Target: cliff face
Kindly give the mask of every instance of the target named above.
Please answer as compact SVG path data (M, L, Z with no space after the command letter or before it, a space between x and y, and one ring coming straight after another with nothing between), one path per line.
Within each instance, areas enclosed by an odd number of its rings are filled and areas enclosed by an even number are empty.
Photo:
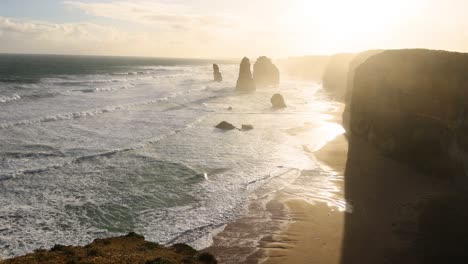
M346 88L344 94L345 109L343 115L343 125L346 130L349 130L350 114L350 106L352 99L352 93L354 85L354 79L355 73L357 68L368 59L373 56L384 51L382 50L370 50L357 54L349 64L347 77L346 82Z
M347 79L349 68L351 61L355 58L356 54L344 53L342 54L333 55L330 59L326 67L322 77L324 89L330 93L333 97L340 101L344 101L345 96L347 88Z
M453 176L464 182L468 182L468 118L468 54L425 50L393 50L383 52L369 58L357 68L355 72L349 107L349 124L352 134L366 139L384 153L398 159L409 162L414 167L443 176Z

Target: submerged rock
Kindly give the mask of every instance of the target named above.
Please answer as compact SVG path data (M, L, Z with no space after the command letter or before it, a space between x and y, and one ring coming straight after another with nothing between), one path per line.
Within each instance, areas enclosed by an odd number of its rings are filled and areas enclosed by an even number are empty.
M214 81L218 82L222 82L223 80L222 74L219 69L219 66L217 64L213 64L213 69Z
M247 124L243 124L241 128L241 130L246 131L252 130L255 128L251 125Z
M256 86L252 76L251 70L251 66L249 58L245 57L244 57L240 65L239 76L237 81L236 90L241 91L254 91L256 90Z
M253 67L253 77L256 85L259 87L273 86L278 87L280 80L280 73L278 69L272 62L270 58L263 56L258 58Z
M214 127L216 127L216 128L224 130L232 130L236 129L236 127L230 123L226 122L227 121L223 121Z
M271 99L271 103L273 107L273 108L277 109L286 108L287 106L282 95L280 94L274 94Z

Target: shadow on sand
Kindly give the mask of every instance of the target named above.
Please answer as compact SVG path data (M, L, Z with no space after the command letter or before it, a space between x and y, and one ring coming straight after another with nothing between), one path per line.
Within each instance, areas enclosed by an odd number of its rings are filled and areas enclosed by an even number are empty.
M420 173L407 165L383 156L364 140L354 137L350 140L345 176L345 196L353 209L353 213L347 213L345 217L343 245L341 264L416 263L468 263L468 194L464 192L452 181L442 176L436 176Z

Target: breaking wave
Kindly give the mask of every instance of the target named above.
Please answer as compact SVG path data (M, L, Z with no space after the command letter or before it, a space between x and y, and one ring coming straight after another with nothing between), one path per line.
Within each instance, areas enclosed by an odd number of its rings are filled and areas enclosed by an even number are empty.
M8 102L20 100L22 98L19 95L15 94L14 95L8 96L0 96L0 103L6 103Z

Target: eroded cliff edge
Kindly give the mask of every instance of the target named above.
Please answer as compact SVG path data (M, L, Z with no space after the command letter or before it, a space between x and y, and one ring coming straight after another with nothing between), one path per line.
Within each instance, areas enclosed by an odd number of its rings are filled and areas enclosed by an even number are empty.
M435 174L452 177L467 187L468 169L468 54L442 51L420 50L388 50L372 56L356 68L350 93L351 98L349 104L349 129L352 134L365 139L385 154L399 160L407 162L418 169Z
M212 264L217 264L216 259L211 254L198 252L189 246L182 244L177 244L170 247L165 247L153 242L146 241L143 236L134 233L130 233L125 236L102 239L96 239L91 243L83 247L77 246L73 246L55 245L51 250L38 249L33 253L18 257L2 261L0 260L1 264L75 264L81 263L92 264L116 264L120 263L151 264L173 263Z

